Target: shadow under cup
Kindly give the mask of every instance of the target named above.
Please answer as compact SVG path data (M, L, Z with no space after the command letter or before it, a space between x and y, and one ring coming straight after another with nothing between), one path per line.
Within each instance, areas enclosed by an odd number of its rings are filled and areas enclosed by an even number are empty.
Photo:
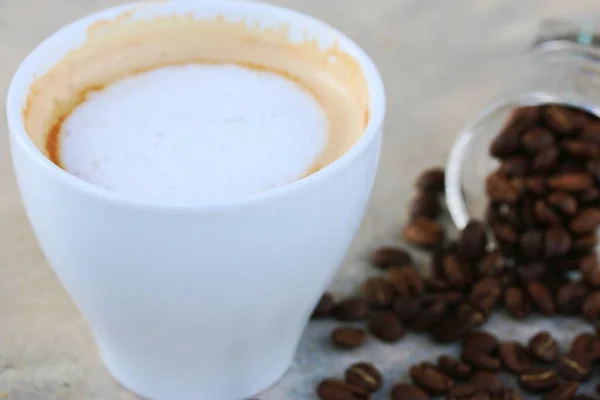
M317 20L286 9L252 2L201 1L178 1L137 3L99 12L65 27L38 46L20 66L9 89L7 111L14 168L24 205L43 252L88 323L102 357L113 377L132 390L151 399L242 399L253 395L274 383L288 368L313 307L339 267L364 214L378 164L385 107L384 89L379 74L369 57L346 36ZM290 43L310 42L314 48L331 49L354 60L365 83L368 124L363 134L340 156L319 171L293 183L264 192L218 203L177 206L153 203L94 186L62 170L44 154L42 135L52 123L43 107L62 107L60 91L40 103L38 127L27 126L31 92L36 90L35 81L89 40L92 26L110 36L110 20L124 24L158 19L231 21L279 36L285 33Z

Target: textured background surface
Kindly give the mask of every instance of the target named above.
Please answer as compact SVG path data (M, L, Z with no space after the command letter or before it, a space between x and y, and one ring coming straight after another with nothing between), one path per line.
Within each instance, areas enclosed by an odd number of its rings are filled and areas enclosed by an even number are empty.
M389 99L384 152L372 200L361 230L331 290L341 295L352 292L363 278L371 272L364 260L369 251L378 244L397 242L406 204L412 192L412 179L425 166L443 164L458 130L501 88L508 77L508 63L529 40L540 18L598 10L597 0L452 0L273 0L277 4L295 8L325 20L349 34L371 54L383 75ZM0 139L0 392L12 400L116 400L135 399L110 378L100 362L85 324L42 256L28 223L17 193L9 157L6 129L2 124ZM313 398L313 385L321 375L341 375L345 366L355 360L368 358L386 371L388 383L405 377L407 363L443 350L422 339L410 337L394 346L380 344L372 340L366 348L356 353L339 353L328 349L327 337L332 325L328 321L309 325L300 347L295 364L282 381L260 398L269 400ZM62 25L92 11L120 3L116 0L0 0L0 93L5 93L11 76L20 61L39 41ZM526 338L539 325L539 321L508 325L499 316L491 322L509 336ZM576 329L580 326L572 320L549 326L565 339L568 328ZM387 399L387 388L374 399Z

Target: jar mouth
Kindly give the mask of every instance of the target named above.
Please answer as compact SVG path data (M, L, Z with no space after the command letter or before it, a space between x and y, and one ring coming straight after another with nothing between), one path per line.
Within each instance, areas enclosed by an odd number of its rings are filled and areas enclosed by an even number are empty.
M558 104L581 109L590 113L600 116L600 105L594 105L582 98L574 97L565 97L561 95L547 92L532 92L520 94L510 98L501 98L494 101L486 107L469 123L460 131L452 146L445 168L445 189L446 201L449 213L453 222L458 229L463 229L471 219L485 221L485 216L488 200L485 190L485 178L500 164L489 155L489 146L506 122L510 114L515 108L527 106L538 106L544 104Z

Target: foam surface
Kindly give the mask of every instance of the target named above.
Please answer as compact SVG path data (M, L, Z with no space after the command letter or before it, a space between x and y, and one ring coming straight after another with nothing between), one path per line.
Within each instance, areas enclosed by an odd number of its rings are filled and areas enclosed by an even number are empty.
M182 66L165 67L127 78L90 95L87 100L73 111L62 125L61 144L61 162L67 171L85 180L103 187L142 198L171 203L188 203L229 198L267 190L297 180L307 173L328 142L328 121L317 100L299 84L276 73L255 70L235 65L213 65L191 64Z

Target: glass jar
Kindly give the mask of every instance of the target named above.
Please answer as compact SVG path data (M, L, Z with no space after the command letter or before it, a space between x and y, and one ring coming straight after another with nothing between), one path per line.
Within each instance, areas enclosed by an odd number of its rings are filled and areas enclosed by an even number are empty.
M518 107L554 103L580 108L600 116L600 18L588 17L566 19L546 20L541 23L536 37L532 45L516 61L514 71L506 82L508 90L489 104L460 134L453 146L446 168L446 198L450 214L456 226L461 230L471 218L484 219L487 202L484 183L487 175L498 167L498 162L489 155L489 147L491 142L500 131L512 111Z

